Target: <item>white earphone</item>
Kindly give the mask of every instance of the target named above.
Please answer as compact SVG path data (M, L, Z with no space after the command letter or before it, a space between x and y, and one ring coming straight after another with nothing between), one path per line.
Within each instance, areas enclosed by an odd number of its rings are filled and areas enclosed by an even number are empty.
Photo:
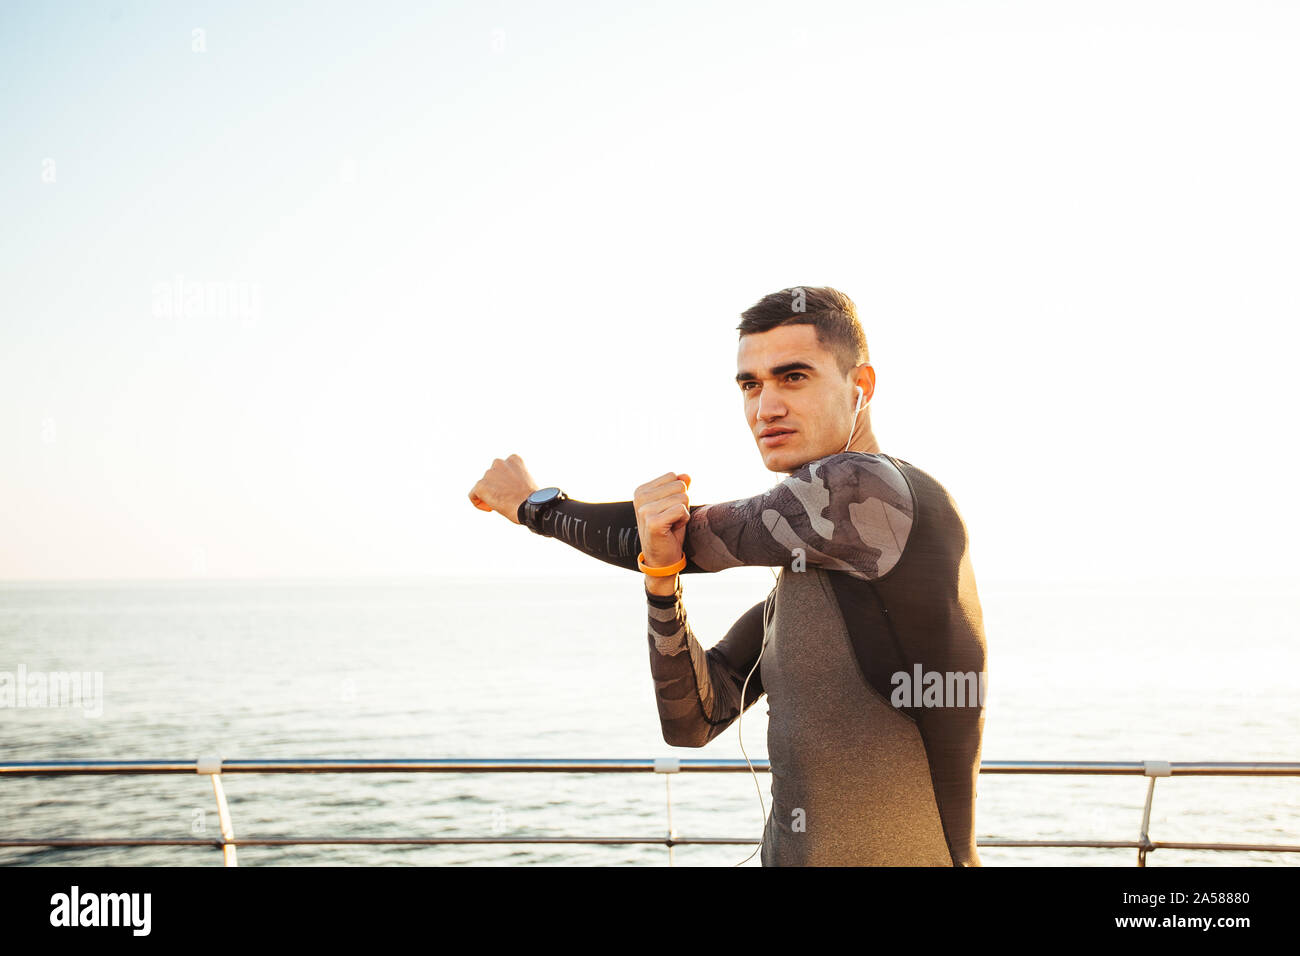
M766 828L767 812L763 799L759 780L743 744L743 723L745 694L750 679L758 668L767 645L775 595L775 588L764 603L763 634L759 655L742 685L740 707L737 724L738 740L741 751L751 772L759 799L762 824L762 834L758 846L743 860L732 866L740 866L747 862L761 850ZM779 579L774 568L769 568L778 585Z
M863 408L865 395L862 386L856 386L857 396L857 401L854 414L854 424L851 426L849 436L843 451L847 451L852 439L853 426L856 427L857 416Z

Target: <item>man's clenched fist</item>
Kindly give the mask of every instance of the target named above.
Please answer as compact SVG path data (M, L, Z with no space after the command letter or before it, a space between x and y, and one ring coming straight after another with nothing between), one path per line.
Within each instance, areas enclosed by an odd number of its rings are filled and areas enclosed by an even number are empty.
M469 494L470 501L481 510L498 512L519 525L518 510L525 498L540 487L533 480L520 456L513 454L506 459L495 459L484 475L475 485Z
M639 534L646 565L653 567L664 567L675 563L682 557L687 522L690 517L688 502L689 475L669 472L641 486L635 490L633 501L637 517Z

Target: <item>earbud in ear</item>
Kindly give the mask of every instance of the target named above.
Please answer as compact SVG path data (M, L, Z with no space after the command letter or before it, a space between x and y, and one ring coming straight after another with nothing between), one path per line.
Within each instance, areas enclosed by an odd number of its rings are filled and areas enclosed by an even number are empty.
M856 389L858 398L857 399L857 403L855 407L855 414L859 413L863 405L864 393L862 386L857 386Z

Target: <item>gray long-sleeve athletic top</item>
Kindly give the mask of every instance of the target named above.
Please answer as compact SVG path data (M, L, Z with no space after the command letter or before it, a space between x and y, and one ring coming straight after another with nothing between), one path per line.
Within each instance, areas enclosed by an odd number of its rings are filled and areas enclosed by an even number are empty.
M845 452L807 463L767 492L750 499L692 507L685 538L686 572L714 572L745 564L783 568L773 593L743 614L715 646L703 650L686 619L680 577L675 596L647 595L650 663L665 741L678 746L703 747L766 692L769 708L768 746L772 802L763 837L762 865L980 865L975 840L974 813L984 715L986 645L965 525L954 501L935 479L909 462L889 455ZM542 531L607 562L634 569L640 546L631 502L592 504L568 500L546 514ZM772 604L768 642L741 704L741 689L763 646L764 606Z

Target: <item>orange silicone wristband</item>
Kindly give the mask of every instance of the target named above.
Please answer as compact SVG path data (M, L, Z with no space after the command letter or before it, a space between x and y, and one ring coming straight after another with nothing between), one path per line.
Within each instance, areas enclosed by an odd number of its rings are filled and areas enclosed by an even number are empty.
M686 563L686 559L684 555L676 562L672 565L657 568L648 566L644 562L644 553L639 551L638 558L638 566L641 571L652 576L669 576L677 573L685 567Z

